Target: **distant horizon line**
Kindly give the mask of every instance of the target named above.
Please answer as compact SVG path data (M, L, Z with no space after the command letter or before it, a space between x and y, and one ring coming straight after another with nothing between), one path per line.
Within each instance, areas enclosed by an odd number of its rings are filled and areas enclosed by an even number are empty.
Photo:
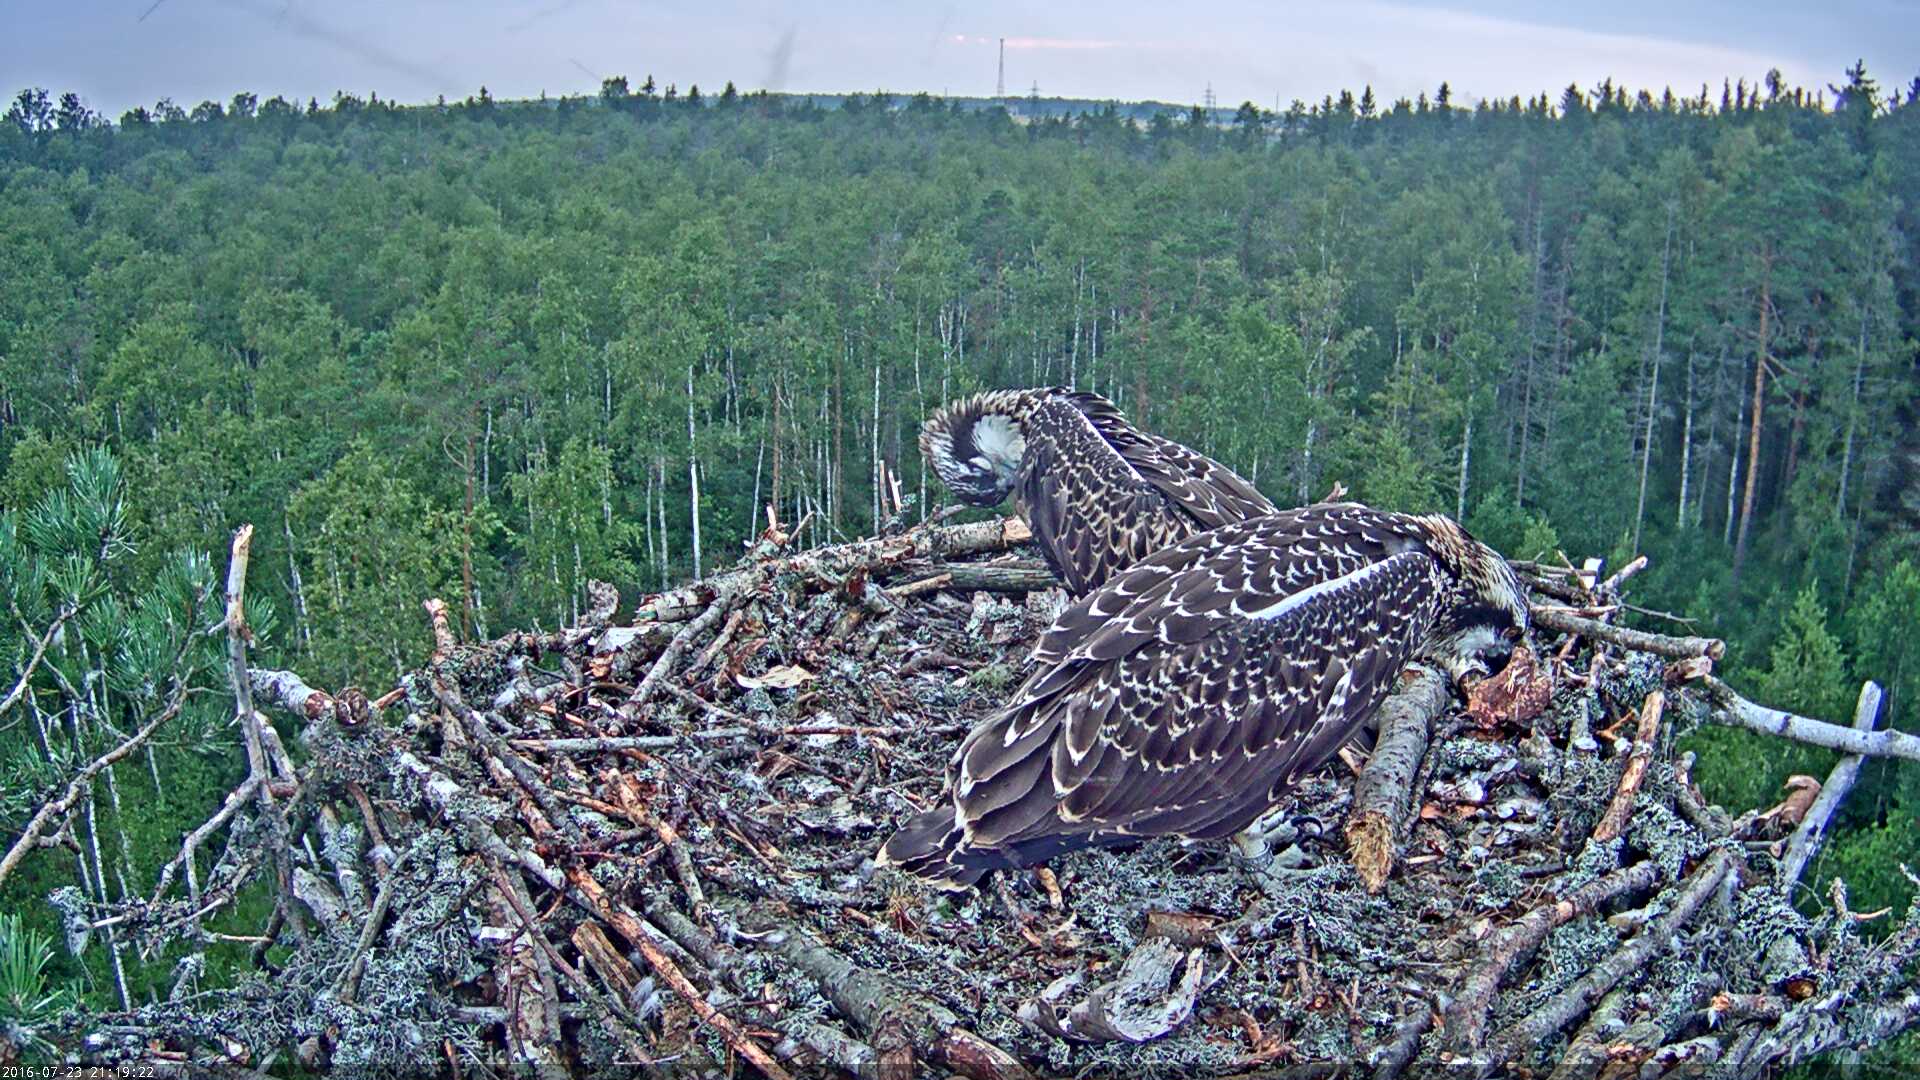
M1080 95L954 93L950 91L873 89L809 90L742 89L727 79L723 85L734 86L737 97L769 97L842 100L855 97L926 98L938 101L998 104L1034 101L1190 112L1195 109L1212 114L1231 114L1250 104L1264 115L1281 116L1297 107L1310 109L1351 94L1356 101L1373 87L1367 82L1358 93L1346 86L1322 95L1318 103L1294 96L1286 109L1265 106L1249 98L1237 105L1171 102L1152 98L1097 97ZM1426 98L1429 108L1436 108L1439 89L1447 87L1452 99L1446 107L1469 113L1488 102L1506 104L1517 101L1530 105L1543 97L1552 105L1572 89L1591 102L1596 91L1606 88L1632 101L1644 92L1657 101L1671 94L1676 101L1697 101L1711 98L1711 80L1701 81L1699 96L1677 90L1670 84L1657 91L1645 86L1633 87L1606 77L1584 86L1576 79L1557 91L1543 89L1529 94L1486 95L1453 89L1450 80L1442 80L1430 98L1425 90L1412 99L1403 94L1389 100L1376 100L1377 115L1384 116L1403 102L1414 105L1418 98ZM484 82L476 90L500 104L535 104L567 100L600 101L604 95L598 90L563 91L554 95L543 88L536 96L492 98ZM456 100L439 93L430 99L379 98L379 90L368 90L362 101L379 101L395 108L437 108L477 100L475 93ZM154 108L170 103L189 112L198 105L215 104L223 108L242 95L252 95L258 103L278 99L298 107L298 98L276 93L264 96L252 90L237 90L226 102L207 99L188 107L165 94L154 102ZM1757 100L1766 88L1766 74L1783 78L1777 66L1758 79L1724 74L1721 79L1725 93L1744 85L1749 100ZM1783 80L1778 98L1790 98L1797 92L1824 108L1828 90L1841 88L1787 85ZM655 100L684 102L700 85L688 82L688 93L678 93L678 83L656 83ZM53 101L71 91L62 91L58 96L48 87L22 87L7 99L11 104L25 94L41 90ZM306 95L310 104L323 105L359 94L337 87L327 103L315 94ZM700 91L702 100L718 100L723 91ZM1890 100L1904 89L1897 85L1885 89ZM122 116L150 107L136 104L124 110ZM1920 76L1915 76L1911 88L1920 89ZM97 114L101 120L117 122L103 114ZM630 97L649 97L635 91ZM675 91L673 99L666 96L667 91Z

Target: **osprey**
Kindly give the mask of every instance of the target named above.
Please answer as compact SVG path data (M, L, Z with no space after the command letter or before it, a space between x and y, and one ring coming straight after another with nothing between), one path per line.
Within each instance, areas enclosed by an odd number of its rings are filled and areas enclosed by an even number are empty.
M1083 595L1105 583L1114 574L1162 548L1203 531L1276 511L1276 507L1233 470L1187 447L1132 427L1110 401L1098 395L1056 388L988 391L950 404L927 421L920 436L920 450L950 490L964 502L991 507L1013 493L1017 512L1029 525L1049 564L1074 596Z
M1202 533L1146 558L1066 609L1035 646L1036 669L1009 704L972 729L950 762L945 803L912 819L883 847L878 860L947 888L967 888L991 869L1031 866L1068 851L1167 835L1202 840L1231 837L1262 851L1256 822L1300 778L1318 768L1371 718L1409 660L1431 659L1457 679L1498 660L1526 633L1529 609L1519 580L1505 560L1448 518L1383 512L1350 502L1278 512Z

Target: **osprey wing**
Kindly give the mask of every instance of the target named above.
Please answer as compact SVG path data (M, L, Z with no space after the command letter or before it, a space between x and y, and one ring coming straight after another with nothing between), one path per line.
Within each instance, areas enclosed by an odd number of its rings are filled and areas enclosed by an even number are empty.
M991 868L1030 865L1065 851L1152 835L1216 838L1242 829L1299 777L1318 767L1371 717L1433 619L1444 583L1433 557L1412 546L1389 554L1391 516L1355 508L1317 506L1200 535L1137 566L1065 614L1036 651L1042 665L1009 705L967 736L950 769L953 803L911 821L884 849L885 860L924 877L963 887ZM1306 536L1330 532L1353 542L1315 545Z
M1142 479L1192 517L1200 531L1275 512L1279 509L1249 482L1227 466L1191 448L1129 424L1112 402L1096 394L1077 392L1067 396Z
M1017 506L1051 565L1074 595L1085 595L1137 560L1204 529L1155 482L1165 470L1143 472L1068 398L1058 394L1036 405L1024 421L1025 452L1014 492Z

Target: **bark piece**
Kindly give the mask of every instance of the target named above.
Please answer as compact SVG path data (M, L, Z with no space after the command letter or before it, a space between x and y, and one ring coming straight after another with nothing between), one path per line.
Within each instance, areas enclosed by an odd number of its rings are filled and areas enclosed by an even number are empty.
M1076 1042L1146 1042L1168 1034L1190 1018L1199 995L1207 987L1204 949L1185 949L1164 938L1148 938L1129 954L1116 977L1093 988L1079 1003L1063 1009L1059 1002L1085 980L1079 972L1055 981L1039 997L1021 1004L1018 1015L1023 1022L1058 1038Z
M1411 784L1427 748L1432 721L1444 712L1451 698L1445 675L1430 667L1417 663L1408 668L1394 694L1380 707L1378 723L1380 734L1373 753L1355 782L1353 806L1345 830L1353 866L1370 892L1380 892L1390 875L1401 831L1411 800Z

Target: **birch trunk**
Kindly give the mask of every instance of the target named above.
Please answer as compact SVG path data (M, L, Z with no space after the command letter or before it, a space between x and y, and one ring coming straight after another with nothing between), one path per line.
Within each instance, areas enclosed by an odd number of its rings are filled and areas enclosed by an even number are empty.
M1656 316L1655 335L1644 417L1642 456L1640 471L1633 538L1633 551L1639 552L1645 511L1646 493L1652 450L1657 423L1657 392L1663 353L1664 320L1670 276L1670 259L1673 228L1674 207L1669 203L1667 228L1663 249L1661 284Z
M1843 453L1834 510L1835 520L1844 521L1851 469L1856 440L1859 406L1863 382L1869 318L1869 309L1863 304L1846 430L1843 442Z
M666 492L667 484L665 458L660 457L655 459L658 475L658 482L655 487L657 502L656 504L660 537L660 576L662 588L670 586L670 562Z
M295 625L296 638L306 656L311 656L311 629L303 582L295 552L296 545L289 518L283 517L283 530L288 545L287 552Z
M1740 517L1734 550L1732 571L1735 581L1740 575L1748 545L1756 496L1761 435L1763 426L1768 354L1770 303L1770 281L1763 275L1759 304L1757 340L1747 456L1748 466L1741 501Z
M1732 546L1737 516L1736 511L1742 447L1740 432L1745 423L1747 403L1745 397L1736 392L1739 402L1735 424L1730 437L1731 449L1726 506L1726 513L1723 531L1723 545Z
M1682 457L1679 474L1680 488L1677 502L1676 529L1685 529L1686 523L1691 463L1692 438L1694 415L1694 353L1689 349L1687 361L1687 372L1682 439Z
M687 426L689 447L690 514L693 578L698 581L703 575L702 570L699 465L696 437L694 399L694 366L689 364L687 370Z
M1464 521L1466 517L1471 442L1473 434L1473 415L1469 406L1464 426L1460 460L1457 495L1456 520Z

